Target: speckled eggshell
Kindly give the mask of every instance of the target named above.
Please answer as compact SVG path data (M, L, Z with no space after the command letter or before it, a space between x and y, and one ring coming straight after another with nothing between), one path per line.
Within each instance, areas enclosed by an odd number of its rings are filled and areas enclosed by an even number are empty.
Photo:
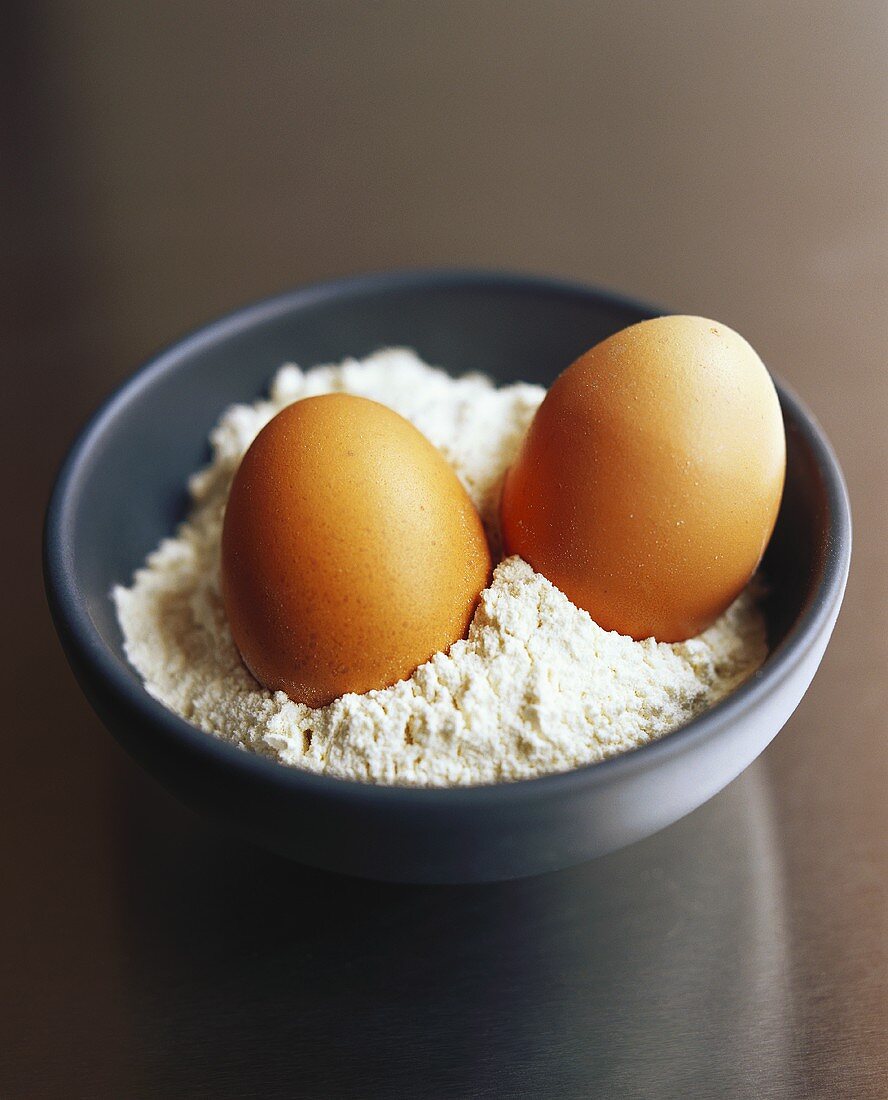
M632 325L592 348L559 376L538 410L506 479L501 504L502 535L508 552L521 555L602 626L639 639L651 636L663 642L681 641L704 630L728 607L754 574L774 528L785 478L785 435L777 394L766 368L749 343L725 325L699 317L668 316Z
M386 687L410 675L416 667L466 634L478 597L490 577L491 559L481 520L459 479L439 451L409 421L377 402L344 393L302 399L283 410L260 432L243 459L231 487L223 526L221 567L223 599L235 643L247 667L262 684L316 708L344 694Z

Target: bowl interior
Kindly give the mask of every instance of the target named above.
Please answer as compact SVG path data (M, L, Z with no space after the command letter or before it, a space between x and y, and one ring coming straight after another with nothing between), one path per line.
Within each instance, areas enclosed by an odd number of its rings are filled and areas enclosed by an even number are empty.
M86 608L99 636L131 680L139 681L123 655L122 638L109 594L114 584L127 582L146 556L184 517L188 504L185 487L189 475L208 461L207 435L223 411L231 403L249 401L264 393L274 372L286 361L305 367L350 357L361 357L388 345L412 346L424 360L456 374L480 370L502 383L520 380L548 385L581 352L624 326L663 312L639 303L555 283L520 278L447 275L368 278L301 291L246 309L175 345L108 401L73 459L78 475L69 481L62 524L66 526L78 592L71 594ZM765 564L771 592L766 605L772 649L778 649L817 590L829 549L828 494L809 428L793 399L781 390L788 440L788 471L783 506Z

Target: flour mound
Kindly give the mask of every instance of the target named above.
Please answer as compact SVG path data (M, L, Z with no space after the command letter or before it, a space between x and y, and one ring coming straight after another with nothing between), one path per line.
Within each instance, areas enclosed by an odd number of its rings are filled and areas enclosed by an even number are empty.
M374 783L434 786L479 784L526 778L597 762L664 735L708 708L750 676L766 657L765 624L750 589L700 637L678 644L637 641L603 629L518 556L501 561L482 597L466 638L419 667L409 678L383 690L345 696L315 710L260 687L242 665L228 629L219 588L219 550L225 501L240 459L256 434L283 406L305 397L334 390L365 396L386 404L414 423L449 459L480 512L497 557L497 506L502 480L545 390L522 384L499 388L481 374L455 379L423 364L412 352L395 348L358 361L304 371L290 364L277 372L268 400L229 408L212 434L213 462L189 481L195 508L187 521L149 557L129 588L117 587L113 592L128 657L154 698L207 732L291 766Z

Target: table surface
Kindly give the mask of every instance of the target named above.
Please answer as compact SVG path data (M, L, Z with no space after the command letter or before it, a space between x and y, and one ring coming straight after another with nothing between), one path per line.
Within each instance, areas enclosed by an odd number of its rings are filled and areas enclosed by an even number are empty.
M884 1097L888 1092L888 810L886 581L888 194L886 7L879 3L553 5L445 0L435 5L319 3L246 5L11 2L3 8L0 150L4 187L0 281L3 399L5 696L0 845L0 1095L5 1097L506 1095ZM159 343L245 300L334 273L418 264L463 264L542 271L600 283L733 324L818 413L846 470L855 518L855 552L845 607L819 674L796 714L762 758L717 798L669 830L601 861L536 879L485 887L391 887L310 872L217 834L145 778L98 725L65 666L45 610L38 558L42 510L57 463L87 413Z

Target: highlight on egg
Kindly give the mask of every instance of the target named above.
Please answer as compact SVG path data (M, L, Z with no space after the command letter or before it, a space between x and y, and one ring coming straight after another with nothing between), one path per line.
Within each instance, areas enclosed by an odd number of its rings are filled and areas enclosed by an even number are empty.
M733 601L755 573L774 528L784 485L786 450L782 416L776 391L762 360L743 338L723 324L695 316L665 316L630 326L593 347L560 375L537 411L517 457L506 476L501 501L501 524L506 551L523 557L603 627L640 639L651 636L665 642L682 641L705 630Z
M481 519L455 472L432 443L404 418L380 403L352 395L336 393L303 399L282 410L262 430L247 451L233 480L224 517L221 552L222 595L233 638L246 666L263 685L315 708L347 693L384 688L410 675L419 665L466 634L480 594L489 581L492 563Z

